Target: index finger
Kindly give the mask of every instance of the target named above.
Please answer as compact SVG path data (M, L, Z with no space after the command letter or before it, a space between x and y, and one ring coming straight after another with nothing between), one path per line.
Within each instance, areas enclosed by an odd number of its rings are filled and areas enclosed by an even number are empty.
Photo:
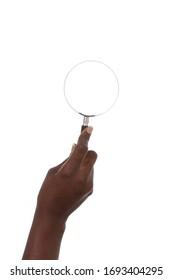
M90 127L85 128L80 135L78 139L78 141L76 147L81 146L83 146L88 147L88 143L91 135L92 133L93 127L89 126Z
M87 127L87 128L83 130L78 139L77 145L76 146L73 152L63 167L63 171L68 174L72 172L76 169L79 168L82 162L85 157L88 150L88 144L93 128L91 127Z

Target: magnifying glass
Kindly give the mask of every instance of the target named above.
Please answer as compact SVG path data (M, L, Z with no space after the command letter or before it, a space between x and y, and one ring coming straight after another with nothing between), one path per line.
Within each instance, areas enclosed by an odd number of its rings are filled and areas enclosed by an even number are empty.
M113 70L109 66L104 63L99 61L89 60L80 63L74 66L68 73L65 79L64 84L64 95L67 102L72 109L79 114L83 116L83 124L81 128L81 131L87 127L89 123L89 118L101 115L109 111L114 105L118 97L119 91L119 85L117 77Z

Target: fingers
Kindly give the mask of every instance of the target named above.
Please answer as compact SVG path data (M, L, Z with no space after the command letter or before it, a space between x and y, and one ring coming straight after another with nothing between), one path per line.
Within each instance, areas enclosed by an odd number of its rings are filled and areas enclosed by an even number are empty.
M49 169L48 172L49 175L56 175L56 174L59 170L65 163L67 160L66 158L63 162L56 166Z
M88 127L84 129L80 135L78 139L77 147L83 146L88 147L88 143L91 135L92 133L93 128L92 127Z
M75 170L79 168L86 155L88 151L88 144L93 128L91 127L87 127L80 135L78 139L77 145L74 147L73 151L70 156L66 163L62 167L61 171L65 172L65 173L69 174Z
M75 149L76 145L75 142L72 146L70 156L72 154Z
M85 175L86 176L88 176L92 170L95 163L97 159L97 155L96 152L92 151L88 151L82 163L81 168L82 168Z

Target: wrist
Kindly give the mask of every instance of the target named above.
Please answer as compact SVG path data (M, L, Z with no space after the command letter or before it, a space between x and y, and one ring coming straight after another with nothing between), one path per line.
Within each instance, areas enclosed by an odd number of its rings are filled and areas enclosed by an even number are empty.
M49 213L43 208L38 205L37 205L34 217L34 221L32 222L37 222L35 223L40 224L41 228L43 225L46 230L47 227L50 231L50 228L55 230L54 231L56 234L57 230L60 234L61 231L62 233L65 231L66 223L66 219L59 216L53 215Z
M59 255L61 241L65 230L65 221L61 219L55 219L54 217L46 215L39 207L37 207L35 213L33 221L24 253L23 258L23 259L40 260L49 260L58 259Z

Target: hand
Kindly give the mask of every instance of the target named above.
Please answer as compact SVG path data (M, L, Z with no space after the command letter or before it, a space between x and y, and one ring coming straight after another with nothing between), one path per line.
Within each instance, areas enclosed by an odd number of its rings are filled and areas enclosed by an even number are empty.
M97 154L93 151L88 151L88 143L92 130L90 126L81 133L81 134L75 147L67 160L55 167L50 169L44 181L39 194L38 197L37 209L44 215L55 218L57 218L59 222L60 220L65 221L71 213L75 210L86 200L88 196L92 194L93 188L93 167L95 162L97 158Z
M58 259L62 237L64 233L66 220L73 211L80 206L85 199L93 192L93 167L98 155L93 151L88 151L88 142L92 131L92 127L89 127L83 131L80 136L77 144L70 155L69 158L59 165L49 170L47 175L40 190L38 197L37 205L33 221L26 245L22 259L25 260L49 260Z

